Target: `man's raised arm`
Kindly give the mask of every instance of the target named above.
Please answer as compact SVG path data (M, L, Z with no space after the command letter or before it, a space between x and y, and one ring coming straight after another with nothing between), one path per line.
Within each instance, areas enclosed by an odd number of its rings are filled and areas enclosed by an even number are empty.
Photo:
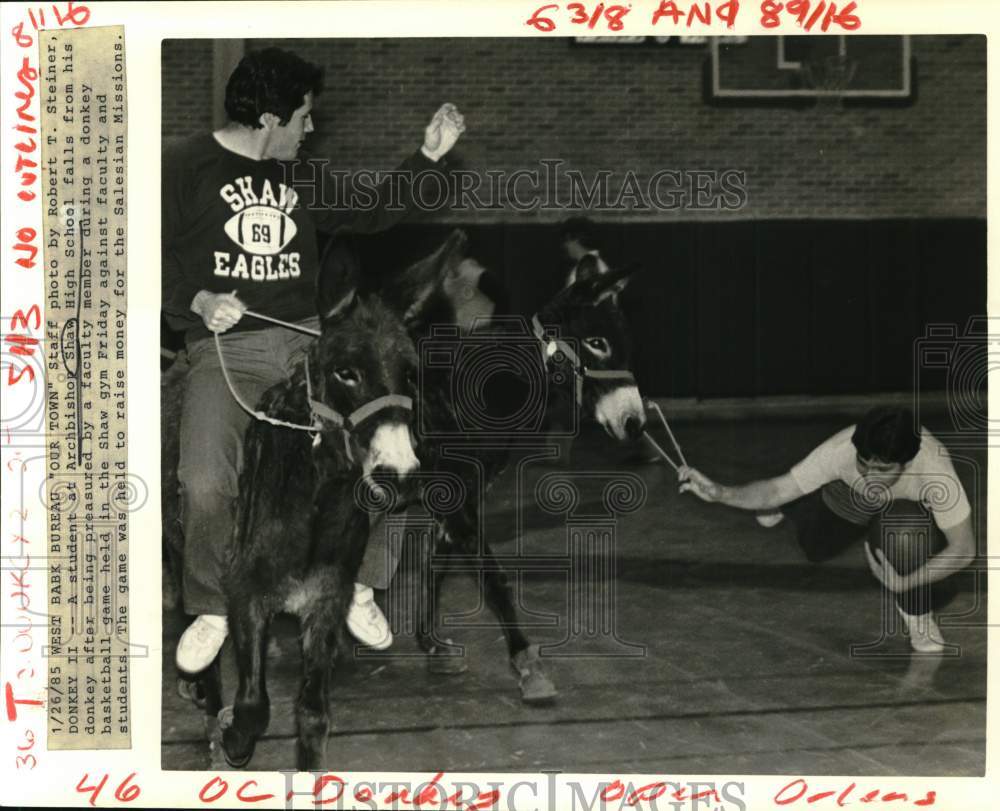
M341 175L345 187L332 206L327 207L327 200L316 200L314 206L315 221L318 229L331 234L346 231L357 233L379 233L399 223L412 213L415 203L412 187L413 179L422 173L440 171L443 167L441 161L452 148L465 130L464 118L454 104L446 103L439 108L425 129L422 147L376 185L374 172L358 173L352 181ZM440 181L447 189L448 179L442 175Z

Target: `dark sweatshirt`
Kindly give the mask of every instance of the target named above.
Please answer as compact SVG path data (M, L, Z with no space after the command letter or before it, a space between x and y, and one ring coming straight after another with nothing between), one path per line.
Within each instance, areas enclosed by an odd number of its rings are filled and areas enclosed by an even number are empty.
M316 315L316 290L319 265L316 231L370 233L386 230L404 218L413 209L407 182L395 182L399 194L389 194L391 178L376 189L373 184L355 187L355 208L348 207L343 176L324 185L318 181L325 169L319 165L287 162L251 159L227 150L209 133L164 152L162 170L162 277L163 308L172 327L184 331L188 341L211 335L189 305L200 289L215 293L234 293L250 309L291 323ZM441 168L418 151L398 169L411 174ZM231 331L263 329L273 325L245 316Z

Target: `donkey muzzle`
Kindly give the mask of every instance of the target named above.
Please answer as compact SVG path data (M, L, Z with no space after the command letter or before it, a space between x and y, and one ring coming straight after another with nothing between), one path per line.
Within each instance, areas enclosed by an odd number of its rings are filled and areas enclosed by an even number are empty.
M411 433L408 424L398 422L381 424L375 431L370 442L368 455L364 467L369 475L387 477L396 481L401 481L420 468L420 464L414 452Z
M632 384L619 386L600 396L595 405L595 416L597 421L609 435L620 441L627 439L633 439L641 435L646 423L645 413L637 387Z
M640 438L645 428L646 421L643 416L631 415L625 419L625 431L629 440L636 440Z

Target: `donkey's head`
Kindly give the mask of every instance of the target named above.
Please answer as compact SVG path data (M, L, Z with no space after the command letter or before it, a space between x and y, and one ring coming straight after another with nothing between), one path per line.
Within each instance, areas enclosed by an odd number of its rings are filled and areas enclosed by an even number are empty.
M322 335L309 352L309 373L313 411L324 423L323 443L354 467L374 486L377 479L401 480L418 468L411 435L413 382L416 372L416 355L408 335L396 315L375 296L362 297L353 292L336 307L328 309L322 321Z
M317 298L322 334L309 353L309 376L313 413L322 420L325 428L321 441L339 459L360 472L369 485L397 484L419 468L412 429L418 358L403 316L416 317L429 302L428 291L439 286L443 268L421 268L419 273L408 273L390 296L358 291L359 263L349 241L334 241L324 256Z
M630 372L631 347L627 328L618 303L618 296L627 284L635 266L579 280L564 290L538 313L537 320L547 327L556 327L560 337L575 339L577 359L577 373L582 379L581 418L595 420L612 436L618 440L633 439L640 436L645 426L645 413L636 383ZM549 352L553 354L559 348L550 343Z

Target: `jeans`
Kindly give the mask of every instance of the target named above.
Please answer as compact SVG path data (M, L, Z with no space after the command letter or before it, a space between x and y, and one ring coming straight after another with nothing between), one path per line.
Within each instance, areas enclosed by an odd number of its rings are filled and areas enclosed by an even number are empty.
M233 532L239 474L243 464L244 435L252 417L237 404L224 379L213 337L191 342L187 348L191 365L181 418L179 474L181 501L181 519L184 535L183 599L186 613L226 615L227 611L220 580L228 565ZM254 408L265 390L288 379L295 365L302 359L313 338L282 327L233 333L220 336L226 368L236 391L244 402ZM379 524L373 528L358 581L379 588L387 588L399 554L388 548ZM300 323L318 329L318 318Z
M947 542L928 511L916 502L897 500L877 514L857 517L853 522L834 512L828 503L846 503L848 486L838 480L782 508L795 524L798 542L810 562L821 562L831 559L861 538L866 538L873 552L879 548L899 574L905 575L919 568L932 556L944 549ZM912 616L930 613L935 605L945 605L957 593L956 580L950 576L927 587L917 588L894 595L896 604L906 613Z

